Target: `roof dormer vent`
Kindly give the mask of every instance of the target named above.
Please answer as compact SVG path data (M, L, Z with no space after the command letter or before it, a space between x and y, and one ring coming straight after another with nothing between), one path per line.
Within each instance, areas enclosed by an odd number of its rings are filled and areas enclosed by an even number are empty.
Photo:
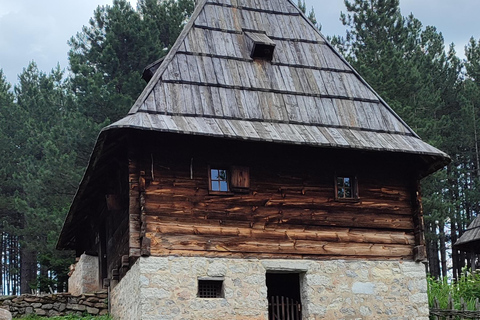
M247 43L251 49L251 53L250 54L251 58L256 59L262 59L271 61L273 58L274 50L276 45L273 40L269 38L266 34L262 33L245 32Z

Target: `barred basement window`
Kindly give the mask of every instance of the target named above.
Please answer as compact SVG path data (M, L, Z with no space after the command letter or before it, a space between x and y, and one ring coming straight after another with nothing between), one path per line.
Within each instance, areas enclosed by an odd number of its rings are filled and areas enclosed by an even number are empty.
M223 280L203 280L199 279L198 282L198 295L196 295L200 298L222 298L223 296Z

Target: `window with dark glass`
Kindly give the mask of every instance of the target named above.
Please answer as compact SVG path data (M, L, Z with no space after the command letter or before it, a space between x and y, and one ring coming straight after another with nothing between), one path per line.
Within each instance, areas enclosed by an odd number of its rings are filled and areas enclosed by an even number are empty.
M345 199L357 199L357 193L356 178L353 176L337 176L336 179L336 198L340 200Z
M210 171L210 189L211 191L224 192L228 192L229 190L228 175L228 170L224 169L211 168Z

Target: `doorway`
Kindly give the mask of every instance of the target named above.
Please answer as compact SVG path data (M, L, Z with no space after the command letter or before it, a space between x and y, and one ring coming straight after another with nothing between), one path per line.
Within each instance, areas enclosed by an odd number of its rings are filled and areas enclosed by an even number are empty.
M300 281L300 273L280 273L268 272L266 275L269 320L301 320L301 310L302 312L301 304Z

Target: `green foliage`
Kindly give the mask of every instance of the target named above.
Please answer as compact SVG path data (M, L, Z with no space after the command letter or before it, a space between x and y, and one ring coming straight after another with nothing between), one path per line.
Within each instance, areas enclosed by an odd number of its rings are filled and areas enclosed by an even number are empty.
M438 277L447 273L447 242L455 242L459 234L479 212L479 194L480 160L478 143L479 107L480 43L472 39L466 49L466 58L465 65L457 56L453 44L446 51L443 35L432 26L425 27L412 15L405 17L400 13L399 0L345 0L347 13L341 13L341 19L347 30L345 37L336 36L332 38L332 42L362 76L410 127L426 141L450 155L452 159L451 165L443 171L425 180L422 185L423 199L431 273ZM452 250L454 277L458 276L464 262L456 250ZM465 79L464 70L468 71Z
M194 0L169 0L165 1L149 0L139 0L137 11L125 0L114 0L112 6L99 6L90 20L89 25L83 27L82 31L70 39L69 44L71 48L69 54L70 66L73 74L72 87L78 100L80 111L96 123L106 123L117 120L125 115L145 86L141 76L144 68L149 64L164 56L173 44L194 8Z
M461 276L457 281L449 282L446 277L439 279L432 277L427 278L429 306L434 307L434 301L437 300L441 309L448 309L450 297L453 299L455 309L460 309L462 301L466 304L469 310L475 310L475 303L477 299L480 299L480 272L469 272L465 269Z
M14 90L15 102L0 110L0 120L3 124L0 131L5 142L5 171L1 170L4 177L0 182L0 202L8 211L8 216L17 218L8 220L3 224L10 234L18 236L20 240L23 267L30 263L30 272L22 268L23 293L33 287L48 292L49 286L63 291L66 285L68 267L73 262L71 253L55 250L56 241L62 225L65 214L76 189L97 133L100 128L84 117L77 109L68 80L64 80L63 73L58 67L48 75L38 70L36 64L32 62L19 77L19 83ZM37 263L41 266L37 280Z
M316 17L313 6L311 10L308 14L307 13L305 1L306 0L298 0L298 2L297 4L300 9L303 13L307 15L307 16L307 17L314 26L319 30L321 30L321 24L319 24L316 18Z
M89 315L81 316L71 315L67 315L69 316L60 316L50 317L47 319L52 320L112 320L112 317L108 315L100 316L93 316ZM26 320L43 320L46 318L35 315L29 315L21 318L19 319Z

